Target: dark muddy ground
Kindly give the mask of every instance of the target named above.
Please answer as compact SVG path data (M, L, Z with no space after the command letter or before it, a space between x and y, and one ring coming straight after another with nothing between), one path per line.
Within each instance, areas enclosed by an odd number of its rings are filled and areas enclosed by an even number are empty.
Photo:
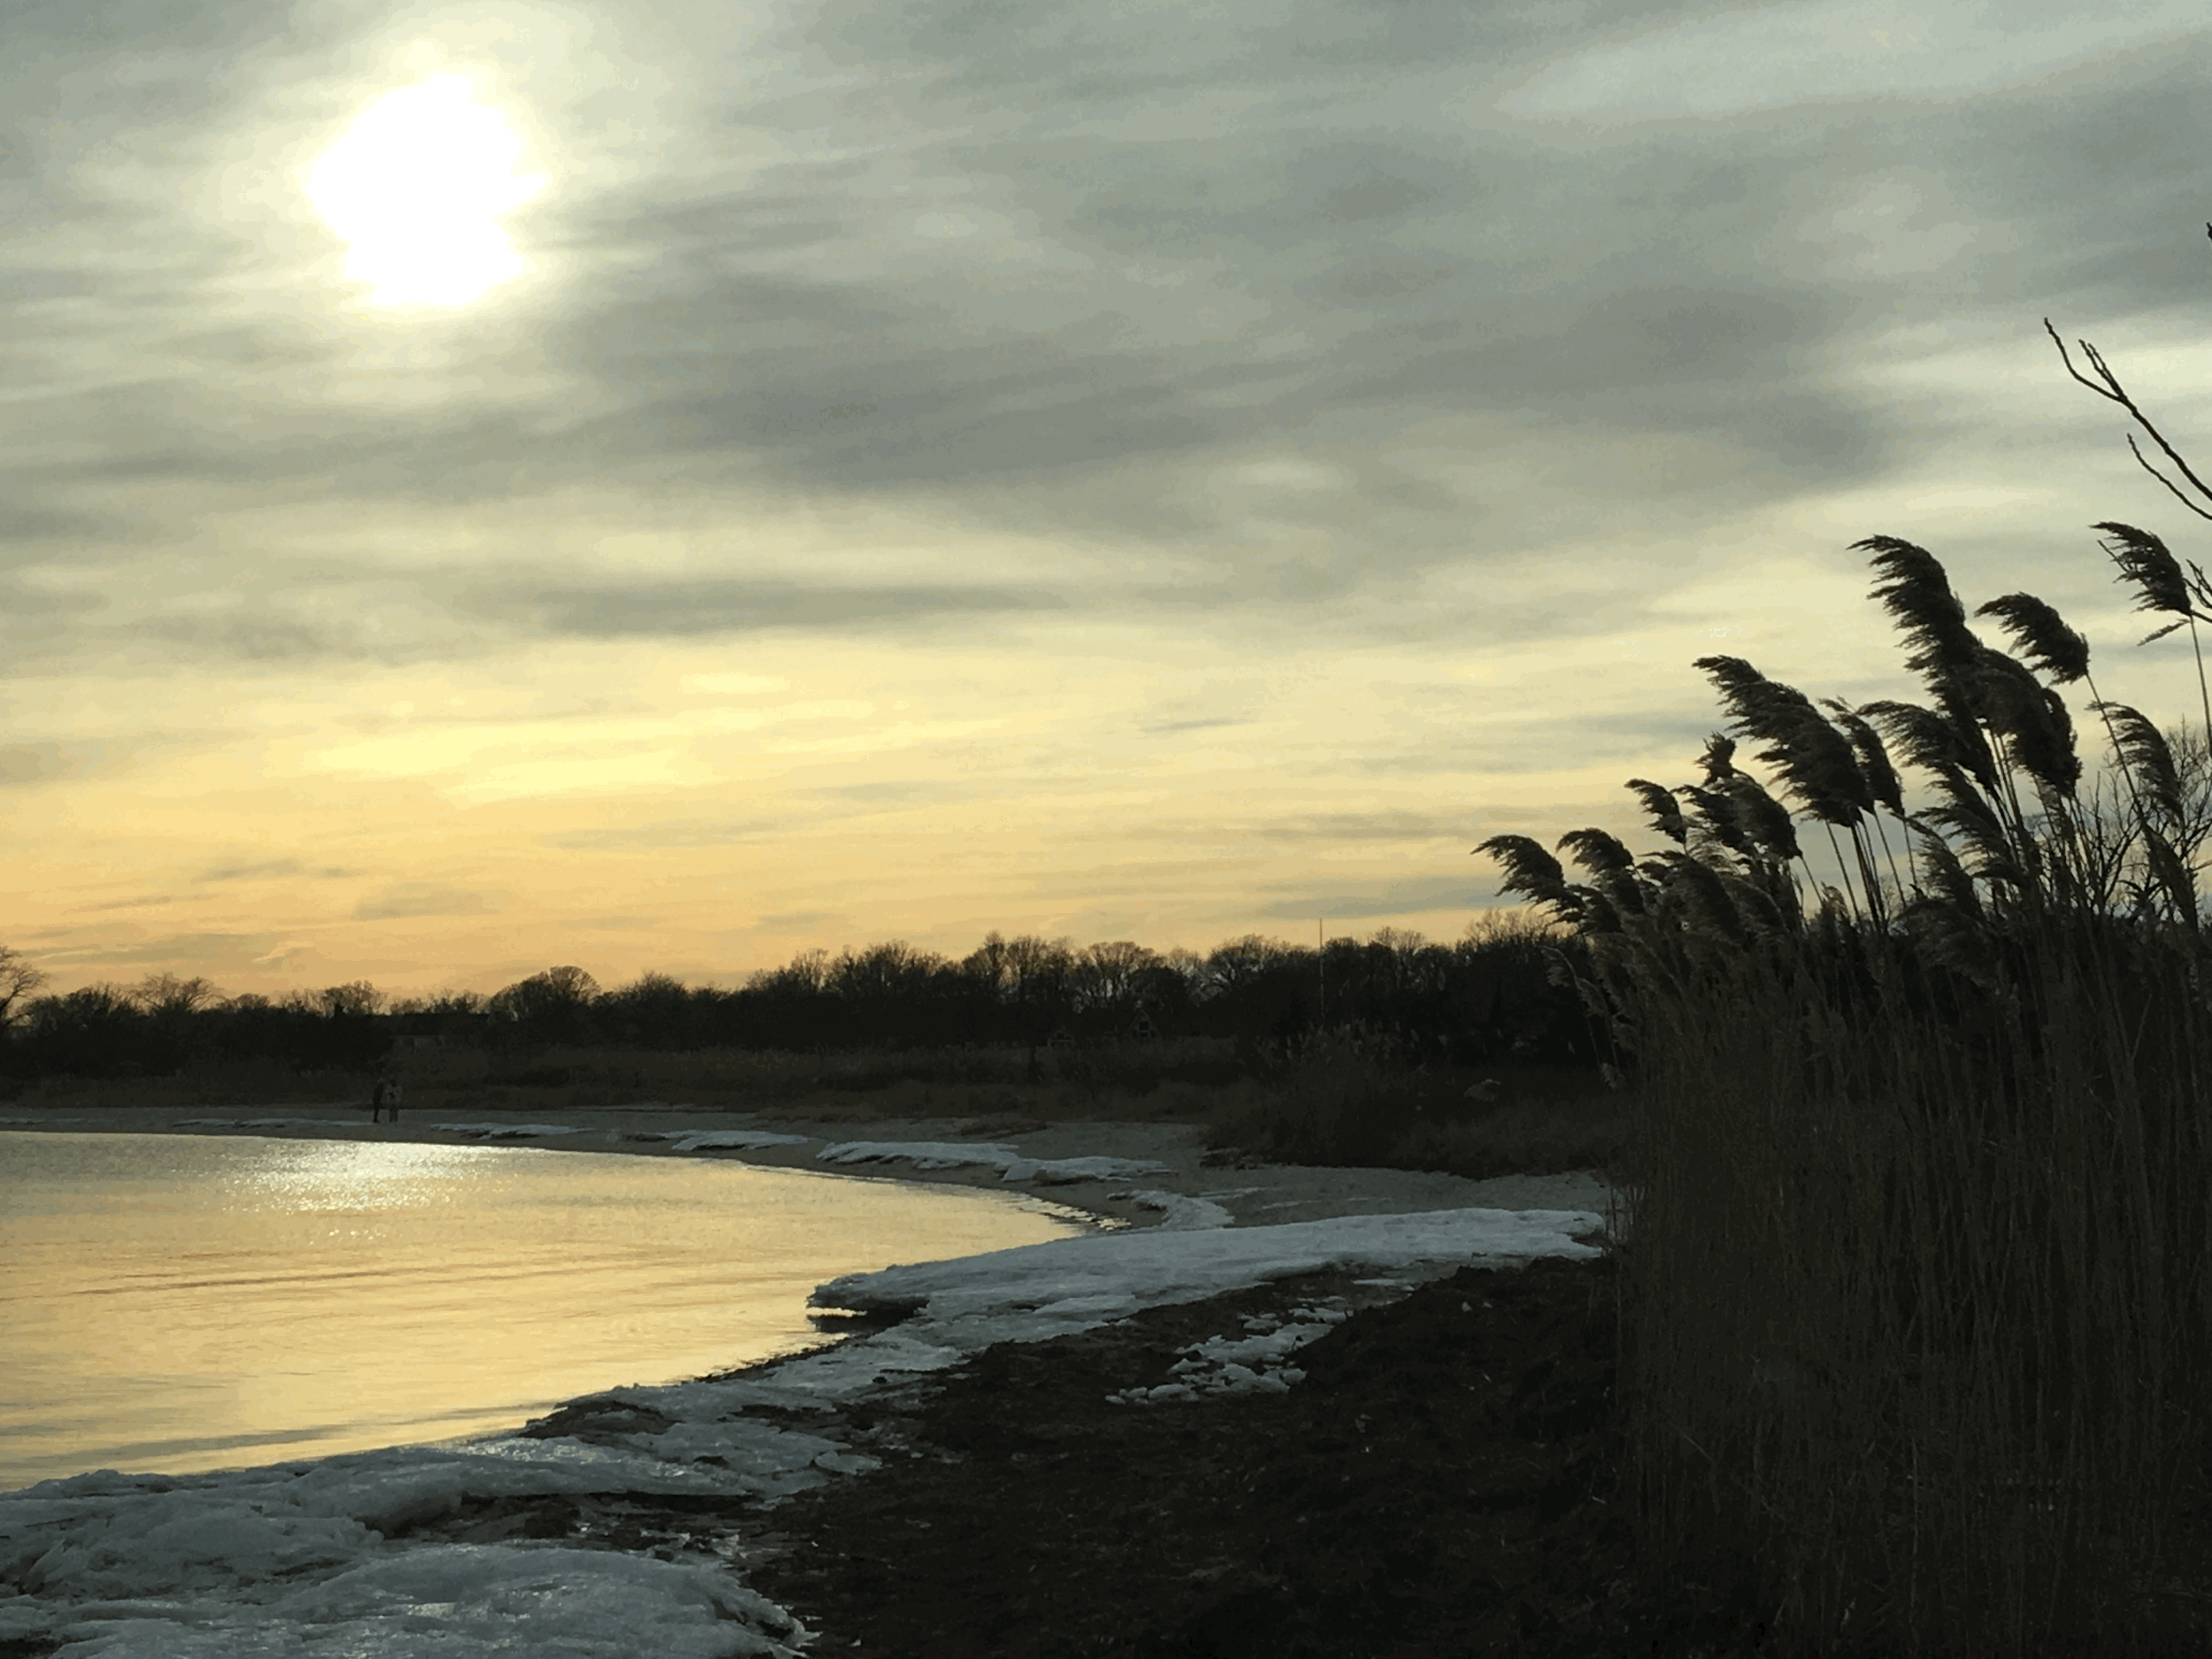
M1359 1286L1355 1273L1309 1275L1048 1341L997 1347L845 1430L887 1466L787 1500L745 1539L745 1578L819 1634L812 1651L926 1659L1713 1659L1775 1651L1746 1561L1720 1550L1705 1568L1640 1572L1626 1483L1632 1479L1613 1391L1617 1356L1613 1259L1459 1270L1404 1294ZM1351 1302L1356 1315L1296 1354L1306 1377L1283 1395L1242 1394L1138 1409L1108 1403L1111 1391L1165 1382L1186 1345L1243 1332L1242 1317L1333 1298ZM2102 1629L2070 1653L2212 1655L2212 1504L2195 1504L2156 1640ZM1878 1640L1835 1659L1890 1654Z
M1661 1595L1639 1590L1611 1398L1616 1344L1611 1263L1549 1260L1522 1268L1466 1268L1357 1315L1298 1352L1306 1378L1289 1391L1133 1408L1107 1402L1110 1391L1167 1381L1185 1344L1243 1332L1242 1317L1338 1294L1371 1302L1348 1273L1313 1274L1048 1341L1000 1346L867 1422L885 1468L787 1500L746 1551L746 1578L819 1633L814 1650L923 1658L1313 1659L1494 1654L1558 1659L1756 1653L1763 1632L1754 1609L1723 1586L1678 1577Z
M711 1549L815 1633L809 1652L930 1659L1459 1659L1478 1654L1544 1659L1708 1659L1763 1651L1764 1629L1743 1587L1678 1571L1658 1590L1639 1584L1613 1394L1617 1338L1610 1259L1458 1270L1409 1291L1345 1271L1303 1275L1050 1340L996 1346L962 1365L834 1410L792 1412L791 1423L885 1460L882 1467L765 1506L713 1499L549 1497L472 1504L423 1528L424 1535L471 1543L535 1537L689 1559ZM1238 1394L1161 1405L1113 1405L1110 1393L1167 1382L1189 1344L1246 1334L1245 1318L1332 1302L1353 1316L1294 1355L1305 1376L1285 1394ZM610 1401L581 1401L534 1428L594 1438L657 1427Z

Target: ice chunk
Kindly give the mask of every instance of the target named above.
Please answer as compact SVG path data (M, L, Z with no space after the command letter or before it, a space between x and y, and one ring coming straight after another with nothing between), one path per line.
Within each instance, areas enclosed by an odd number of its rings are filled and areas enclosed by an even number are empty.
M1043 1184L1064 1184L1092 1180L1113 1180L1171 1171L1172 1166L1154 1161L1103 1156L1087 1156L1047 1160L1017 1157L1006 1164L1002 1179L1009 1182L1034 1181Z
M982 1166L1002 1167L1018 1160L1019 1155L1010 1147L995 1143L978 1143L849 1141L830 1145L817 1155L818 1161L841 1164L877 1162L910 1162L919 1170Z
M659 1138L672 1141L675 1152L689 1152L705 1149L758 1149L782 1145L804 1144L810 1137L760 1131L729 1130L707 1132L666 1132Z
M557 1655L563 1659L630 1659L642 1652L659 1659L790 1659L808 1633L790 1615L746 1587L725 1569L596 1550L448 1545L420 1548L372 1560L265 1606L239 1607L187 1622L165 1617L79 1617L60 1628L70 1659L494 1659L496 1655Z
M1110 1194L1110 1198L1133 1202L1144 1208L1164 1212L1164 1219L1157 1225L1160 1231L1181 1231L1228 1226L1235 1220L1233 1212L1205 1197L1195 1197L1163 1191L1139 1189Z
M910 1141L855 1141L833 1144L817 1155L818 1160L834 1163L910 1162L921 1170L972 1167L998 1167L1004 1181L1060 1184L1094 1180L1112 1180L1166 1172L1172 1167L1155 1161L1103 1156L1041 1159L1024 1156L1006 1144Z
M1158 1228L1100 1233L941 1262L908 1264L835 1279L817 1288L810 1301L820 1307L925 1310L933 1323L971 1313L1033 1310L1078 1296L1125 1293L1147 1306L1195 1301L1252 1284L1342 1266L1402 1267L1417 1262L1477 1259L1520 1265L1539 1256L1596 1257L1603 1252L1574 1236L1602 1231L1603 1218L1589 1212L1468 1209L1410 1214L1344 1217L1271 1226L1172 1231Z

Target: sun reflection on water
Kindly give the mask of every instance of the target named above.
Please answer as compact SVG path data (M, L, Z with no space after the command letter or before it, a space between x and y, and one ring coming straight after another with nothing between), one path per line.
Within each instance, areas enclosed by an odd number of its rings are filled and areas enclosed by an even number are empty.
M176 1474L509 1430L574 1396L626 1384L675 1381L822 1345L805 1299L825 1279L903 1262L964 1256L1068 1236L1082 1228L1021 1196L710 1162L530 1148L222 1137L7 1133L0 1143L0 1489L105 1466Z
M513 1152L536 1149L445 1146L400 1142L273 1141L251 1161L227 1168L223 1174L224 1202L228 1208L280 1210L293 1213L380 1210L456 1202L486 1196L508 1166L501 1161Z

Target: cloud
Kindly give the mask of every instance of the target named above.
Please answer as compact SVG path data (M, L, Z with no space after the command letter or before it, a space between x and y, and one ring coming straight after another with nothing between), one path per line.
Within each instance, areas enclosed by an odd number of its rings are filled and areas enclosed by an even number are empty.
M341 653L338 642L322 632L277 614L235 614L152 617L137 623L135 632L198 654L259 664L307 663Z
M73 760L63 745L52 743L0 745L0 787L49 782L89 769L81 762Z
M175 480L279 503L435 511L541 502L557 489L782 492L780 501L914 507L1026 539L1171 549L1193 563L1179 580L1108 581L1111 607L1218 616L1386 591L1420 568L1534 555L1615 515L1731 511L1880 479L1911 463L1924 437L1839 372L1852 342L1912 315L1940 315L1955 333L2093 288L2101 311L2174 302L2201 285L2197 269L2145 251L2193 184L2198 40L2152 47L2189 19L2169 8L2121 25L2023 17L1995 31L2067 77L1868 110L1905 59L1968 63L1957 18L1868 23L1861 8L1824 6L1790 19L1662 8L1626 29L1583 18L1399 18L1324 4L1233 27L1210 13L1052 18L1002 36L840 0L815 25L866 72L810 82L767 68L736 104L705 71L732 21L690 13L695 51L639 74L642 42L574 49L576 90L515 104L569 181L532 204L518 234L562 272L514 314L471 322L501 371L407 403L340 390L343 336L275 311L218 316L198 273L265 273L268 240L220 234L183 210L221 145L273 123L342 125L362 94L338 67L357 45L334 20L212 90L174 21L133 51L58 43L58 58L144 89L137 112L67 91L42 104L51 201L183 238L171 283L83 244L43 243L13 272L22 303L125 300L167 331L134 375L94 377L52 361L0 425L19 458L0 466L0 535L118 545L112 486ZM480 537L412 567L432 605L587 639L972 626L1078 603L1064 579L837 586L746 577L559 576L451 595L484 565ZM363 572L261 560L250 604L132 618L138 647L264 664L481 652L503 641L430 621L377 637L304 602ZM1872 75L1846 93L1766 75L1754 91L1801 107L1635 131L1517 119L1508 95L1539 74L1664 88L1671 62L1718 43L1787 56L1813 44ZM1544 425L1579 470L1575 510L1469 544L1465 529L1562 486L1530 479L1502 499L1451 460ZM148 147L130 193L91 161L169 107L214 124L193 146ZM733 159L719 173L652 170L642 135L674 119L682 153ZM232 590L232 561L211 557L173 573L175 596ZM944 102L963 86L1024 117L979 127ZM646 123L636 150L604 153L615 106ZM1262 480L1288 450L1316 467L1319 488ZM1415 67L1455 84L1455 103L1391 81ZM2112 150L2130 156L2131 195L2102 190ZM1897 282L1920 285L1904 319L1889 303ZM829 134L826 150L789 144L795 129ZM256 107L280 84L291 113Z
M1267 821L1255 832L1266 840L1337 841L1348 844L1425 841L1464 836L1469 816L1463 812L1446 814L1396 810L1363 813L1327 813Z
M302 873L303 866L294 858L269 861L219 864L203 872L196 879L204 883L214 883L268 879Z
M2023 82L2039 83L2116 52L2175 45L2201 29L2201 13L2170 1L2093 13L2057 8L1899 8L1879 0L1818 0L1783 10L1732 7L1724 15L1699 17L1567 54L1498 102L1500 111L1538 119L1625 122L1689 116L1709 121L1751 111L1786 108L1816 101L1880 97L1932 102Z
M751 932L773 935L805 932L832 926L843 920L841 913L811 910L771 913L761 916Z
M368 921L429 916L486 914L497 909L482 894L431 884L410 883L396 885L359 903L352 912L353 919Z
M292 857L273 860L227 861L210 867L195 879L202 884L277 879L290 876L302 876L319 879L349 879L362 873L357 870L334 866L311 866Z
M1169 735L1187 732L1230 727L1253 724L1249 718L1234 717L1194 718L1160 719L1141 722L1139 728L1148 735Z
M592 638L752 633L775 629L849 632L858 628L918 627L928 623L1010 612L1059 610L1065 603L1048 595L987 588L942 585L827 587L763 580L554 587L475 596L472 603L480 614L529 618L547 632Z
M0 500L0 544L81 539L105 533L111 526L88 513L55 511ZM6 303L5 279L0 279L0 304Z
M1327 889L1303 888L1294 895L1264 901L1258 913L1272 918L1310 923L1320 918L1341 927L1351 921L1444 911L1471 911L1490 899L1496 879L1471 868L1463 875L1430 877Z
M710 820L666 820L652 824L565 833L541 837L541 845L571 850L614 850L716 846L764 839L787 831L797 820L784 817Z
M267 935L219 932L169 934L111 944L65 945L39 951L40 964L52 970L90 967L102 964L186 964L189 972L214 973L258 959L249 955L266 943Z

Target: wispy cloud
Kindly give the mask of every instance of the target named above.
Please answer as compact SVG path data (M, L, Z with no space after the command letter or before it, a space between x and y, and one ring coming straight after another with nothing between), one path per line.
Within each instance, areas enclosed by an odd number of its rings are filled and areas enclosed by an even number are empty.
M372 921L430 916L462 916L487 914L499 908L482 894L430 884L399 884L358 903L351 913L355 920Z

